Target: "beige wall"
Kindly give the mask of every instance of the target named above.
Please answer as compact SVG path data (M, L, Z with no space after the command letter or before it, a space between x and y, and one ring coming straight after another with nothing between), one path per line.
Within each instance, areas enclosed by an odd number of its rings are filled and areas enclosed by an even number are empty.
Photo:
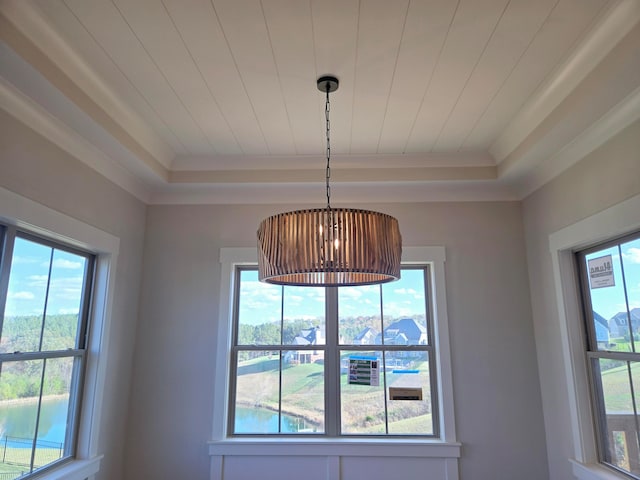
M99 449L106 456L98 479L209 479L209 463L206 444L211 432L216 328L220 282L219 247L254 246L256 226L263 217L293 206L146 206L18 122L0 112L0 185L121 238L108 360L107 385ZM461 479L509 479L538 480L548 478L541 402L530 305L521 207L518 202L481 203L434 203L361 205L393 214L400 220L405 246L444 245L447 252L446 270L451 339L454 396L458 437L463 445ZM544 329L537 334L546 355ZM536 202L528 200L529 215ZM541 372L546 386L551 380Z
M127 193L0 110L0 186L89 224L120 238L116 285L110 328L110 339L106 371L106 384L98 451L105 454L98 480L113 480L122 478L124 443L126 432L132 357L136 330L146 206Z
M458 436L463 445L461 479L503 479L542 480L547 478L547 471L542 414L531 316L520 205L516 202L495 203L432 203L365 205L397 216L406 246L446 246L446 276L451 342L454 395ZM156 480L181 478L200 479L210 478L206 442L211 436L213 385L220 278L219 247L254 247L256 227L263 217L293 207L289 206L150 206L148 210L139 335L136 347L126 471L126 479L152 478ZM281 460L283 472L295 473L304 459ZM379 478L378 472L364 461L358 465L365 478ZM241 471L231 474L230 478L244 478Z
M640 194L640 122L636 122L571 168L524 200L523 211L526 236L527 254L535 334L542 392L550 471L552 480L563 480L571 477L568 459L574 457L566 383L564 371L551 259L549 251L549 235L564 227L575 223L635 195Z

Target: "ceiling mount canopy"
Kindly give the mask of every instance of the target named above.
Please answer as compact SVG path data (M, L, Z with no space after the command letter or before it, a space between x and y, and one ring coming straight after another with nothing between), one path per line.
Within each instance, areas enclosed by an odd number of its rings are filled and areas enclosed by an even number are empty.
M344 208L332 208L330 202L330 122L329 118L330 106L329 94L338 89L339 81L335 76L322 76L317 81L317 88L326 95L325 107L326 129L326 188L327 206L323 208L300 210L277 214L267 218L260 223L257 234L258 248L259 280L271 284L305 286L350 286L386 283L400 278L401 246L401 237L397 220L390 215L367 210Z

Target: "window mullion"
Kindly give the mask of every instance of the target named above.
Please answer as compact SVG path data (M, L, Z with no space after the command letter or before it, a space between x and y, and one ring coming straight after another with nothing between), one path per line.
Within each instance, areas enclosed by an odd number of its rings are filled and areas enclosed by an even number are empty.
M64 350L43 351L29 352L19 352L0 354L0 362L26 361L56 358L81 357L85 357L85 350L81 349L68 349Z
M13 250L16 233L15 227L11 226L7 226L4 230L4 241L0 242L0 246L2 246L0 260L0 333L2 329L3 322L8 289L11 265L11 261L13 254Z
M338 315L338 289L335 287L327 287L325 294L326 335L325 356L325 424L326 434L331 437L339 436L340 432L341 419L340 402L340 350L338 346L339 342Z

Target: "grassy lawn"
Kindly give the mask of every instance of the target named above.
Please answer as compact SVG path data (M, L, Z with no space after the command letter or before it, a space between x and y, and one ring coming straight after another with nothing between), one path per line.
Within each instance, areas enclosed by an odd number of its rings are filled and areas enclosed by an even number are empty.
M0 463L0 475L2 475L2 478L10 477L11 476L6 474L11 474L16 475L12 478L18 478L24 473L28 473L29 469L25 467L16 466L8 464Z
M7 478L19 478L22 473L28 473L30 468L25 465L30 463L31 455L31 449L27 448L16 448L8 447L5 449L4 445L0 445L0 474L3 480ZM60 449L37 448L35 462L36 468L57 460L60 458ZM5 474L14 474L15 476L11 476Z
M309 422L321 425L324 420L324 365L317 363L285 365L282 372L282 413L305 418ZM342 405L341 416L345 431L352 433L384 433L384 415L385 393L383 386L374 386L350 385L346 374L341 374ZM240 362L236 396L238 406L278 410L279 392L279 363L269 356L265 356L245 362ZM432 426L429 401L419 402L401 401L389 405L390 431L401 433L416 433L431 432ZM418 369L422 366L416 365Z
M633 410L629 381L629 373L626 364L607 370L602 373L602 379L606 408L607 412L632 412ZM635 363L631 365L631 370L635 392L637 396L640 395L640 364Z
M432 414L426 414L420 416L397 421L393 422L389 422L389 432L392 434L396 433L403 434L414 432L428 432L432 430ZM363 433L380 433L384 431L377 426L372 426L364 429Z

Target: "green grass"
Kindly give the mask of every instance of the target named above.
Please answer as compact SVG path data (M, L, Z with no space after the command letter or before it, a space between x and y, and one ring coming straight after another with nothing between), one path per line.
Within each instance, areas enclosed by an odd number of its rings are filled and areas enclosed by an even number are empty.
M413 434L411 433L421 434L432 431L433 424L432 423L432 414L426 414L419 416L405 419L393 422L389 422L389 430L391 434L397 433L400 434ZM363 433L384 433L378 426L374 426L363 429Z
M302 417L310 422L321 426L324 416L324 365L316 363L309 364L285 365L282 372L282 411L287 414ZM361 433L384 433L384 406L385 392L383 386L348 385L348 375L341 374L342 394L342 419L347 431ZM273 362L272 357L266 356L245 362L240 362L238 380L236 391L238 405L250 408L263 408L277 411L279 399L279 379L278 362ZM401 402L389 408L389 415L401 419L390 422L391 431L406 433L424 433L432 430L432 422L428 404L421 402ZM421 362L414 367L423 370Z
M15 474L14 478L18 478L22 472L29 472L29 467L24 465L30 463L31 450L27 448L17 448L7 447L6 451L4 446L0 444L0 474ZM61 458L59 449L38 448L36 452L36 469ZM14 465L18 463L21 465Z
M30 470L26 467L20 466L16 466L8 464L0 463L0 474L15 474L17 479L22 473L26 473Z
M629 375L626 363L625 364L602 372L602 382L606 408L607 412L632 412L633 408L629 382ZM640 397L640 364L635 363L630 366L636 395Z

